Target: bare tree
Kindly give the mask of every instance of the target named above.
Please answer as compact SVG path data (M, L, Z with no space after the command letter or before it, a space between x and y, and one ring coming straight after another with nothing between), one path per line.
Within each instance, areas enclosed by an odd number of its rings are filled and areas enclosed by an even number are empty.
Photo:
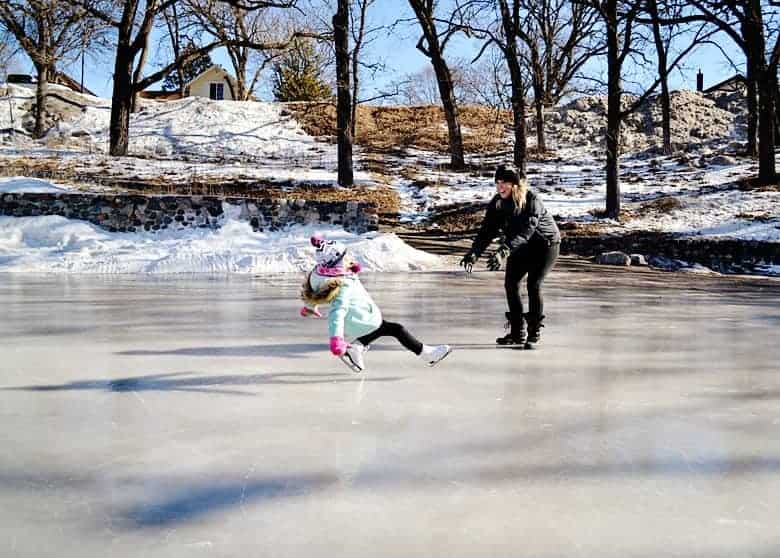
M382 27L371 27L368 17L369 8L375 4L376 0L352 0L350 8L350 26L352 42L350 57L352 68L352 103L351 114L352 136L355 137L357 124L357 106L364 102L374 101L393 94L386 92L381 92L368 99L359 99L360 87L361 69L366 70L374 74L385 67L381 62L368 62L364 56L364 51L383 29Z
M648 17L639 19L642 23L646 23L651 27L656 54L657 73L661 89L660 95L662 114L662 149L665 154L671 154L673 150L671 139L671 104L668 79L671 70L669 62L673 46L677 43L687 43L686 49L690 50L694 46L708 41L713 34L717 33L718 29L704 23L693 29L688 25L677 23L669 23L663 24L662 20L673 21L683 16L686 9L685 5L676 0L646 0L643 10Z
M161 12L167 29L167 34L174 60L178 60L189 45L192 45L193 41L186 35L183 29L183 20L179 6L175 3ZM175 66L174 72L176 72L179 94L183 97L185 93L185 89L186 85L183 66Z
M464 0L457 5L456 12L459 28L487 39L475 60L481 57L482 53L492 45L496 46L503 54L506 67L509 72L511 91L510 103L512 108L514 137L513 162L521 172L525 172L526 164L527 143L525 117L526 107L525 100L528 81L522 66L522 54L517 40L522 28L528 24L528 14L521 11L519 0ZM481 16L487 15L487 22L480 23Z
M444 50L451 37L459 30L457 26L448 24L441 33L437 28L437 22L442 22L435 17L436 0L408 0L422 29L422 35L417 44L417 49L429 58L436 74L440 96L448 128L449 143L452 169L461 170L465 168L465 161L462 134L457 103L455 97L452 76L449 68L444 58Z
M281 51L251 48L252 44L275 42L282 42L287 34L287 22L283 21L278 13L272 9L255 9L249 10L240 6L226 4L218 0L187 0L189 12L199 27L215 39L223 42L232 65L236 79L236 90L233 97L239 100L248 100L253 92L262 73Z
M537 138L537 147L541 152L546 151L546 140L544 130L544 108L556 105L568 91L569 84L592 57L603 53L602 45L597 42L598 34L594 32L598 19L595 11L589 6L570 2L566 0L541 0L537 1L521 0L521 8L528 13L528 25L517 28L518 36L525 44L534 97L535 115Z
M85 40L92 32L93 27L88 23L84 11L54 0L4 0L0 5L0 21L6 30L12 34L17 42L33 62L37 75L35 125L33 136L39 138L45 134L46 99L49 81L54 78L57 64L81 52Z
M745 56L748 111L748 153L754 154L757 149L759 160L759 183L770 184L776 182L777 176L775 157L775 128L778 66L780 62L780 3L776 0L738 0L727 2L716 0L690 0L689 4L697 13L669 19L661 18L661 24L680 23L698 21L712 24L728 36L741 50ZM756 131L758 139L756 146Z

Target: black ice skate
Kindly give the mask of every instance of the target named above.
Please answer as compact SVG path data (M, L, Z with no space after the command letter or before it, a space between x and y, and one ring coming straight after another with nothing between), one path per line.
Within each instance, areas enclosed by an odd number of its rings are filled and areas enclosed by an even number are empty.
M544 315L533 317L527 314L526 319L528 326L528 332L525 345L525 349L531 350L536 349L541 339L541 329L544 325L543 321L545 317Z
M506 312L505 314L507 321L504 327L505 330L509 330L509 333L496 339L496 343L498 346L516 348L525 348L527 337L524 317L521 315L517 318L513 318L511 312Z

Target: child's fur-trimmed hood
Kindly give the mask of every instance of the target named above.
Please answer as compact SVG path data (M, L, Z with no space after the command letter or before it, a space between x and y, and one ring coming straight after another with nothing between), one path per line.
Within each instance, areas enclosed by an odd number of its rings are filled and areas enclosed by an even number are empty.
M341 278L332 278L323 283L318 291L314 290L311 285L311 277L313 271L306 275L306 279L302 285L301 292L301 299L306 303L312 306L331 303L338 295L342 282Z

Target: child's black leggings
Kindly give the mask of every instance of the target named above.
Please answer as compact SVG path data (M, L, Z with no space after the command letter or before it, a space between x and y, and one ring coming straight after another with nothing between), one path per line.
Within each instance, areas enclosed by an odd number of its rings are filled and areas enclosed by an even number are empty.
M383 320L378 329L358 339L364 346L367 346L378 338L384 336L389 336L394 337L406 348L418 356L422 351L422 343L412 336L401 324L390 322Z

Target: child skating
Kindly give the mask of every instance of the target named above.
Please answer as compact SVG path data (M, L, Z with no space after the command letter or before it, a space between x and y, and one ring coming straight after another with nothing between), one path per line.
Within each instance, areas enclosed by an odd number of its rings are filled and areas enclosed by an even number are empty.
M317 306L330 304L328 320L331 353L337 356L356 373L365 370L364 356L371 343L382 336L393 336L406 348L432 366L439 362L452 351L448 345L425 345L418 341L400 324L383 320L381 312L359 280L360 264L348 259L345 246L339 242L325 239L322 235L316 234L309 239L316 250L315 255L316 265L307 275L300 294L305 306L300 311L301 316L322 317Z

